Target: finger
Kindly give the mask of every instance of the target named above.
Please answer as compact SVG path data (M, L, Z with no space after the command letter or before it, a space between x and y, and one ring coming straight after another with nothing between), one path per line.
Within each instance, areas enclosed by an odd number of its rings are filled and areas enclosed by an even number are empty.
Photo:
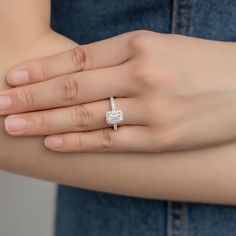
M131 36L131 33L125 33L118 36L107 39L93 43L89 44L83 45L78 46L68 51L52 56L34 60L27 62L16 67L8 73L7 78L8 83L13 86L16 86L38 82L46 80L63 75L67 74L81 71L101 68L113 66L120 64L128 60L130 56L130 50L127 42Z
M5 127L7 132L11 135L18 136L41 135L64 133L80 131L87 131L99 129L111 126L106 123L105 119L105 115L107 111L111 110L110 103L107 99L102 101L69 107L43 111L19 114L20 115L14 115L8 116L5 120ZM144 125L144 116L143 111L136 103L133 99L126 99L122 98L120 99L116 99L116 108L122 110L124 117L124 121L121 125Z
M105 99L111 96L118 97L126 97L131 94L132 86L129 85L128 73L126 72L127 68L123 66L117 66L115 67L107 68L90 71L86 71L65 76L61 78L57 78L40 83L15 88L0 92L0 105L4 103L4 98L7 105L2 107L0 111L0 115L5 115L30 111L41 110L87 103Z
M147 128L143 126L120 126L116 132L112 128L108 128L87 132L71 133L63 134L59 135L49 136L45 139L45 145L52 150L62 152L131 152L148 151L150 146L150 138L147 131Z

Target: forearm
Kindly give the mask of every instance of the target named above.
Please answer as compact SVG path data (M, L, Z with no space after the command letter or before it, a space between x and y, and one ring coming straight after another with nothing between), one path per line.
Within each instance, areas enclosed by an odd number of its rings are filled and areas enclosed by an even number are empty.
M1 18L0 25L0 42L10 44L13 46L19 46L20 42L26 43L30 40L34 39L44 32L49 29L50 21L50 0L20 0L22 1L14 0L2 0L0 4L0 14Z
M181 152L177 153L157 154L89 154L55 153L47 150L43 145L41 138L15 138L4 135L1 136L1 168L16 173L35 177L69 185L128 195L158 199L166 199L217 203L236 204L236 194L234 184L236 180L235 169L236 162L235 158L236 148L235 144L210 149L203 151Z

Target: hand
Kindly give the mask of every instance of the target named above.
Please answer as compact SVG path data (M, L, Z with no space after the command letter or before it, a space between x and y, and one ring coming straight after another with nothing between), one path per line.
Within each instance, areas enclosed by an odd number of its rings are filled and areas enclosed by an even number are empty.
M234 43L228 43L197 39L183 36L160 34L148 31L134 31L95 43L81 46L61 54L29 62L15 68L7 75L9 84L20 87L7 90L0 93L1 116L17 113L23 113L8 116L5 121L5 126L8 133L15 136L36 135L49 135L45 140L46 146L52 150L66 152L72 151L101 152L158 152L191 149L233 141L236 137L236 73L235 66L236 48ZM124 123L115 131L105 123L105 114L110 108L109 96L115 96L116 108L124 111Z

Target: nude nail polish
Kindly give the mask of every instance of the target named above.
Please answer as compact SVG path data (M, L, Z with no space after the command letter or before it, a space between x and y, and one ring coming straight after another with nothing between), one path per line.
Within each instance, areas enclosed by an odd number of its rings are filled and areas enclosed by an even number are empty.
M29 74L27 70L18 70L10 72L7 76L7 80L9 84L14 85L18 85L25 84L29 79Z

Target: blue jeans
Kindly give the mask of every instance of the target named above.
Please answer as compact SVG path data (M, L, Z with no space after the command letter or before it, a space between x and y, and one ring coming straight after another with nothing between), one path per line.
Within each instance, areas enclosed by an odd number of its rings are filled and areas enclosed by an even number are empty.
M236 207L228 206L161 201L135 198L91 191L59 185L58 189L57 208L55 231L55 236L180 236L236 236ZM142 29L168 33L177 33L197 37L229 41L236 41L236 0L230 0L107 0L53 0L52 9L52 25L55 30L82 44L104 39L124 32Z

